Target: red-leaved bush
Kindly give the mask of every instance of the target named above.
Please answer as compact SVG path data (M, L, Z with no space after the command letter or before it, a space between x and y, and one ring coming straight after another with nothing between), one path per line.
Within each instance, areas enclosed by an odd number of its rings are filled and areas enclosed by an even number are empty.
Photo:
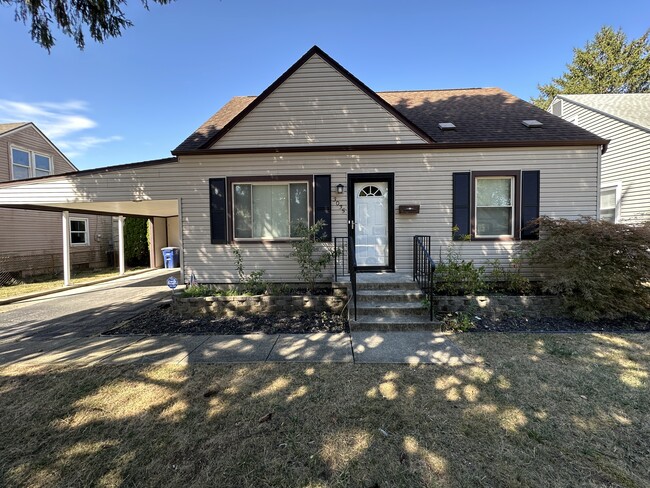
M543 217L536 222L540 227L540 240L528 246L526 251L529 262L540 274L540 284L543 291L561 296L569 313L579 320L615 319L629 317L646 318L650 316L650 222L637 226L618 224L586 218L576 220L554 219Z

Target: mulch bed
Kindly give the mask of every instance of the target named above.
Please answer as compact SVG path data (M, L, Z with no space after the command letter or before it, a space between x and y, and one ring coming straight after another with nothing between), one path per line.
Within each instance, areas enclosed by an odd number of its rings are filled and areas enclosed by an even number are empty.
M266 315L244 315L230 318L226 317L200 316L184 318L173 312L168 303L155 308L147 310L112 329L102 334L106 335L145 334L209 334L232 335L255 333L274 334L282 333L295 334L321 332L349 332L349 327L347 319L327 312L277 313Z
M475 327L468 332L650 332L650 321L637 319L617 320L603 320L587 322L582 322L564 317L544 317L540 318L508 317L497 319L486 317L481 317L474 320Z
M297 334L320 332L350 332L347 318L326 312L278 313L266 315L244 315L233 317L200 316L184 318L173 312L169 304L165 304L147 310L103 333L105 335L125 335L204 334L236 335L253 333L276 334L280 333ZM478 316L474 318L475 326L467 331L476 333L489 332L650 332L650 321L646 320L631 319L622 321L604 320L589 322L581 322L565 317L545 317L539 318L511 317L495 318Z

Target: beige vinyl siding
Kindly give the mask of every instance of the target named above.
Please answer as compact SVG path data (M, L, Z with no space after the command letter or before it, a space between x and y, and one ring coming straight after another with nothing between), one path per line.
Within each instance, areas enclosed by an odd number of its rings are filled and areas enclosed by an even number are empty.
M0 236L0 265L2 271L15 273L19 272L24 276L59 271L62 266L62 218L60 212L49 212L0 208L0 221L2 225ZM83 218L88 220L89 232L88 231L89 245L71 246L71 261L73 266L101 267L106 265L106 253L111 236L110 217L71 213L71 218Z
M91 175L55 178L37 185L23 184L0 189L0 203L25 200L47 203L89 201L91 194L94 201L131 201L135 195L144 194L148 199L157 200L181 199L183 263L186 278L193 272L201 282L234 282L237 278L232 251L229 245L214 245L210 243L209 178L243 176L331 174L333 188L340 183L347 186L347 173L395 172L395 204L421 204L421 214L410 216L395 214L396 271L407 272L411 271L411 248L413 234L432 235L432 251L435 257L450 245L459 250L464 257L481 263L493 258L509 258L515 246L512 242L455 242L450 241L452 222L452 173L458 171L495 170L541 170L541 213L553 217L576 218L581 215L596 216L598 147L573 148L506 149L439 151L425 153L418 151L366 152L350 154L336 152L244 155L222 155L183 157L180 162ZM266 269L266 279L297 282L297 270L294 262L288 258L290 243L240 243L247 273L256 269ZM346 211L342 212L332 200L332 235L347 236L347 191L342 196L332 193L332 199L337 198Z
M0 267L3 272L20 272L24 275L54 272L62 267L61 213L0 208ZM29 125L0 137L0 181L7 181L11 179L11 148L15 147L25 150L51 156L54 174L68 173L77 170L33 127ZM90 246L71 246L71 259L73 266L86 265L93 267L106 265L106 251L110 237L110 217L70 214L75 217L88 218Z
M45 155L50 156L52 159L54 174L60 174L75 171L75 168L67 162L52 145L32 126L26 126L0 137L0 181L7 181L11 179L11 147L14 146L24 150L33 151Z
M636 223L650 219L650 133L628 124L577 105L562 99L562 117L570 121L577 117L577 125L611 141L606 152L602 157L601 168L601 186L613 185L618 183L622 184L620 222Z
M338 72L317 55L314 55L246 116L212 147L221 148L303 146L316 145L379 144L423 143L423 139Z

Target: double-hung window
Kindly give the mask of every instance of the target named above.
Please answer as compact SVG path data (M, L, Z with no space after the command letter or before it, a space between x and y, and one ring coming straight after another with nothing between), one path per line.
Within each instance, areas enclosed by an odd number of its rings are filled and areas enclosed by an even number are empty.
M620 204L621 184L615 184L613 185L608 185L601 187L600 196L600 219L615 223L619 222L620 212Z
M235 240L244 240L249 239L258 240L289 239L299 237L298 230L300 224L309 225L309 217L310 185L305 181L266 181L262 182L232 182L232 199L233 235Z
M89 245L89 237L88 218L70 218L70 243L75 246L80 246Z
M11 147L12 171L12 179L16 180L34 177L48 176L52 174L52 159L50 156L27 150L15 147Z
M456 172L452 174L452 217L453 221L452 240L535 240L539 238L537 220L540 215L540 170L511 171L507 170Z
M474 211L475 219L474 236L478 238L490 238L515 237L515 176L476 176L474 182L475 192L474 197L475 207Z

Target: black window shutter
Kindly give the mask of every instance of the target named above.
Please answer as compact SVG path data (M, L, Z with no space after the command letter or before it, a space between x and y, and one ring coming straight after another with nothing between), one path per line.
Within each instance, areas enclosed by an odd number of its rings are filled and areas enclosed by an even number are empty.
M227 243L227 223L226 200L226 182L225 178L214 178L209 179L210 195L210 220L211 244L223 244Z
M321 220L325 223L319 237L324 241L331 241L331 175L315 175L314 180L314 222Z
M521 240L531 240L538 239L538 230L537 226L531 227L527 227L529 222L539 218L540 179L540 171L522 171L522 198L521 221Z
M453 173L453 222L453 226L459 228L453 234L453 240L463 240L466 236L470 235L470 172L463 173Z

